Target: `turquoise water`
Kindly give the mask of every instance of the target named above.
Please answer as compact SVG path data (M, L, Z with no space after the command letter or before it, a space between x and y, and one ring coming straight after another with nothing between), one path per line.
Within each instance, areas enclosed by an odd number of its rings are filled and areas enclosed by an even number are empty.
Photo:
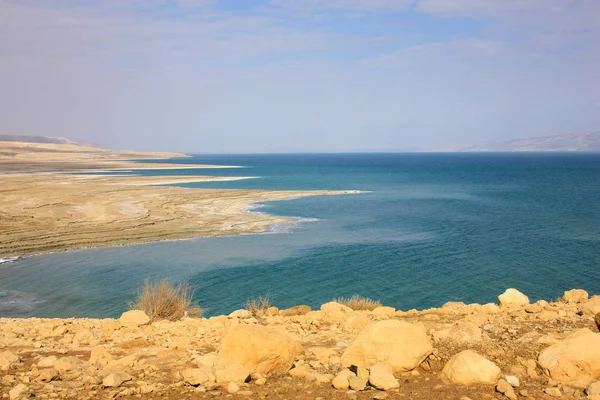
M175 162L239 165L237 169L199 169L140 172L146 174L260 176L256 179L183 185L189 187L280 189L358 189L366 192L355 195L314 197L267 203L256 211L302 218L295 223L273 227L272 234L187 240L36 256L0 265L0 316L84 317L114 317L120 314L146 277L189 281L196 290L195 298L210 316L241 308L248 298L268 294L274 304L282 308L298 304L317 306L336 297L357 294L381 300L385 304L402 309L436 307L447 301L490 302L507 287L516 287L529 295L532 300L557 298L565 289L580 288L600 294L600 154L325 154L321 155L258 155L218 156L200 155Z

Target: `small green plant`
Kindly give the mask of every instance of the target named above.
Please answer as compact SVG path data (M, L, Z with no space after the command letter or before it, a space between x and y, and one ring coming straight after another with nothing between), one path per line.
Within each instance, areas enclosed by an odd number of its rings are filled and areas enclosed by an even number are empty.
M372 310L378 307L380 307L383 305L378 301L368 298L357 295L353 296L349 298L342 297L332 300L341 304L346 306L356 311L361 310Z
M149 316L152 321L162 320L164 319L173 321L178 320L186 316L195 318L201 316L203 311L200 307L194 304L192 299L194 292L188 283L180 283L176 286L174 286L166 280L161 280L155 283L146 278L145 284L139 290L135 300L128 302L129 309L135 309L144 311Z
M247 300L245 305L245 309L251 312L253 316L263 316L267 309L271 307L271 301L269 295L264 296L259 296L258 298L254 298Z

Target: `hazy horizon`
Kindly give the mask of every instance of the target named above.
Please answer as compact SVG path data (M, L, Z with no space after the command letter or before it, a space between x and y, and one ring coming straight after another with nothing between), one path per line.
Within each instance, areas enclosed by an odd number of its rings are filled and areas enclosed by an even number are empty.
M383 152L428 151L448 147L599 130L600 117L600 2L589 0L311 0L154 0L150 1L0 0L0 134L63 137L111 149L180 151L194 154L227 153Z

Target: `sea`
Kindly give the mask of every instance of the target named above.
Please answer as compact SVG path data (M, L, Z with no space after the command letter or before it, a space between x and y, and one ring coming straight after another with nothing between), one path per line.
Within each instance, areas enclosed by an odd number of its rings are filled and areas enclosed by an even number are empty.
M281 190L361 190L359 194L309 197L254 205L251 211L289 217L292 222L273 226L267 233L213 238L200 238L31 256L0 264L0 317L118 317L146 279L188 282L194 290L194 300L204 309L207 316L225 314L244 307L246 300L267 295L272 304L282 309L303 303L315 308L335 298L362 295L403 310L438 307L449 301L493 303L506 288L514 287L528 295L533 302L539 299L554 300L570 288L582 288L593 294L600 294L600 153L406 153L389 154L194 155L188 158L164 160L169 163L240 166L232 169L190 169L133 171L141 175L197 175L252 176L256 179L178 185L193 188L228 188Z

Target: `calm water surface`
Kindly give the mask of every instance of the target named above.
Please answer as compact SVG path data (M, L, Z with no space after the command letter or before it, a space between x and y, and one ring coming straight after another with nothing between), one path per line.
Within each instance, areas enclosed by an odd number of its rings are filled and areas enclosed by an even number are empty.
M167 278L174 282L189 281L196 290L195 298L210 316L241 308L248 298L268 294L276 306L287 307L301 303L316 306L335 297L357 294L381 300L384 304L403 309L439 306L447 301L490 302L507 287L517 287L533 300L557 298L564 290L577 287L600 294L600 154L324 154L320 155L257 155L219 156L201 155L175 161L182 164L201 163L243 166L236 169L200 169L138 172L150 175L213 175L261 177L250 180L181 185L188 187L275 189L359 189L366 193L343 196L322 196L263 204L259 212L298 217L297 223L273 227L272 234L200 239L43 255L0 265L0 316L85 317L117 317L146 277Z

